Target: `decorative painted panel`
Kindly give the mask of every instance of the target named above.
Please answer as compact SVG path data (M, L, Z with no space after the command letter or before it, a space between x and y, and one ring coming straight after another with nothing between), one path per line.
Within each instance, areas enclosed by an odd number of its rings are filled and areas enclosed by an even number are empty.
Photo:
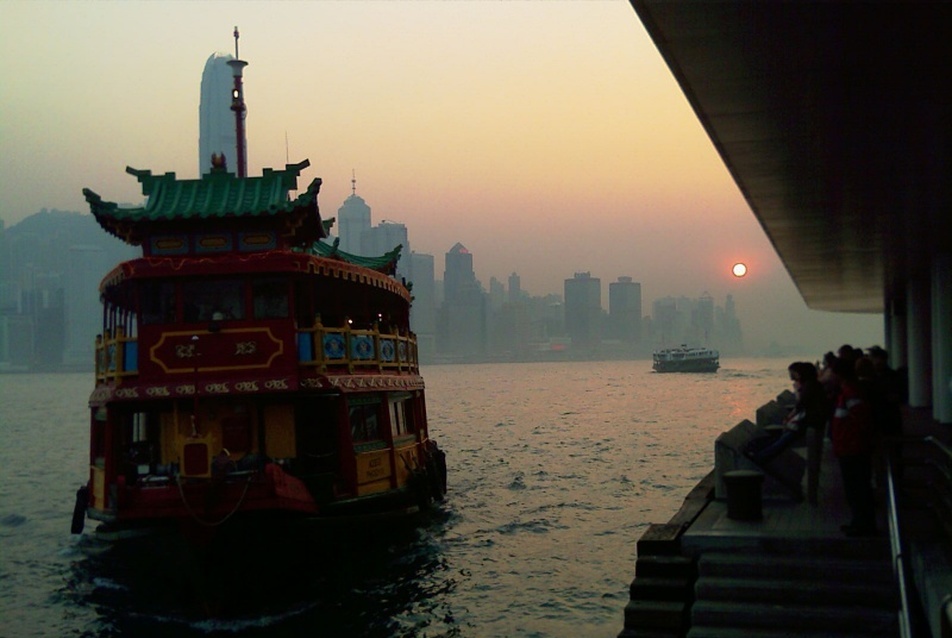
M228 252L233 249L233 240L230 234L220 234L200 235L195 238L195 254L204 254Z
M346 358L345 338L343 333L325 333L322 340L323 350L325 359L334 360L342 360Z
M375 350L373 337L366 335L352 335L351 340L351 358L355 360L371 360L375 358Z
M180 255L187 254L189 250L188 237L185 235L168 235L164 236L151 237L150 254L166 256L169 255Z
M380 357L383 362L393 362L395 359L396 351L395 340L383 338L380 341L380 351L381 349Z
M248 252L272 250L277 248L276 234L272 232L244 232L239 234L239 250L243 252Z

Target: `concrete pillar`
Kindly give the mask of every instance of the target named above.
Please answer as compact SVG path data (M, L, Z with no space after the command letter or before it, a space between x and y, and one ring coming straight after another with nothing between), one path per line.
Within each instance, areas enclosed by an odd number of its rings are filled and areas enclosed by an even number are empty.
M932 348L933 370L933 417L942 424L952 424L952 253L940 253L933 256L932 271Z
M924 278L914 277L909 280L906 291L907 308L907 334L909 389L909 406L914 407L926 407L932 404L931 317L931 288L930 281Z
M893 300L887 307L887 319L885 323L886 335L886 343L885 347L889 355L889 364L893 369L908 368L907 339L907 328L906 305L904 300Z

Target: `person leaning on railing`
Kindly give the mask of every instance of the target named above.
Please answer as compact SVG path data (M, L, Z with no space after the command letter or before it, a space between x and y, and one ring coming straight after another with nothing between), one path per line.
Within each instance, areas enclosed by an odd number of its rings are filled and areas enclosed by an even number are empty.
M809 428L815 428L821 433L825 427L829 411L829 407L825 392L817 377L817 368L810 362L793 362L787 368L793 384L797 402L782 424L783 428L779 435L767 435L753 439L746 446L745 453L751 460L761 465L770 461L802 438Z

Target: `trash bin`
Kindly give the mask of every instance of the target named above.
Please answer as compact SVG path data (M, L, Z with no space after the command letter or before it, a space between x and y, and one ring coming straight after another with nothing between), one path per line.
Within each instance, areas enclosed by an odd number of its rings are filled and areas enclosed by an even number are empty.
M728 518L735 520L753 521L762 519L762 486L765 474L752 470L736 470L724 473L724 478L727 495L728 513Z

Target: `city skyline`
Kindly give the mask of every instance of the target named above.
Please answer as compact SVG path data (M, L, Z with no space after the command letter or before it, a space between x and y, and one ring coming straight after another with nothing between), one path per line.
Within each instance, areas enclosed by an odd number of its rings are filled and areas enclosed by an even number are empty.
M826 314L808 310L770 244L628 3L234 3L163 5L137 4L73 5L15 2L4 4L0 30L6 53L0 61L9 106L0 128L5 170L0 171L0 216L8 226L43 207L82 211L81 189L94 183L120 201L139 201L135 186L120 179L125 165L193 178L199 95L196 86L210 51L231 49L233 25L241 29L241 57L251 63L245 71L249 175L309 157L308 177L322 176L325 217L349 194L354 169L377 217L405 224L417 252L439 255L460 241L479 257L476 268L482 282L519 272L524 290L555 292L572 272L589 271L606 283L624 275L642 282L646 305L659 294L733 296L752 347L778 340L822 352L843 342L882 343L881 316ZM747 262L750 274L740 280L729 273L734 262Z

